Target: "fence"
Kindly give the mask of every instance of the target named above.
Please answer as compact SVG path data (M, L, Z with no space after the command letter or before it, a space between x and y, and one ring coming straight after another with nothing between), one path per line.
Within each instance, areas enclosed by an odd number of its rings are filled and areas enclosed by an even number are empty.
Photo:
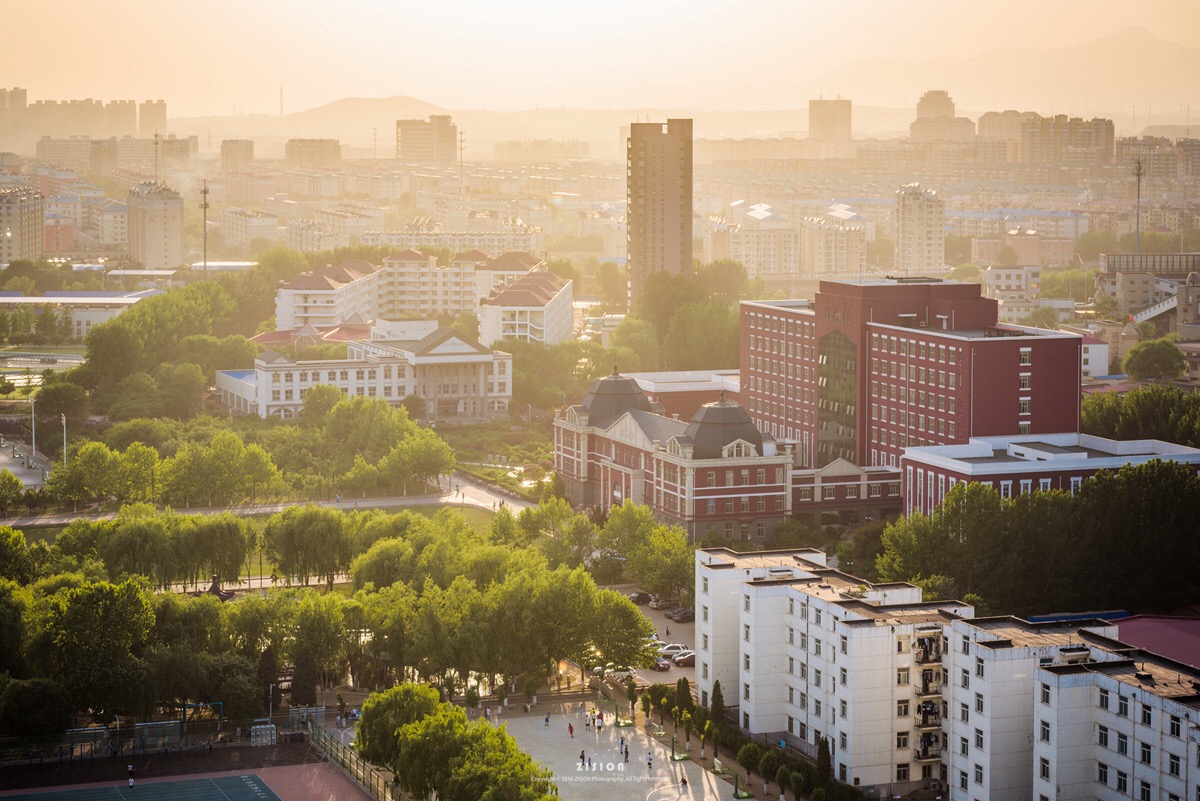
M310 726L312 745L339 767L377 801L409 801L391 779L363 760L355 751L352 746L344 745L328 730L323 726Z

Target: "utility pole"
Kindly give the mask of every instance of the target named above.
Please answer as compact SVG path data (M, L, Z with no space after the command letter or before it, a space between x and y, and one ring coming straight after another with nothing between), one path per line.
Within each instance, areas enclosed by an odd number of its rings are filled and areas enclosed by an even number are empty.
M1143 173L1143 165L1140 157L1135 161L1134 174L1136 178L1137 191L1136 200L1136 221L1135 244L1135 255L1140 254L1140 214L1141 188Z
M205 281L209 278L207 255L207 212L209 205L207 198L209 191L205 178L202 183L201 196L202 194L202 201L200 205L203 213L203 258Z
M66 468L67 464L67 429L65 413L60 414L63 428L63 467Z

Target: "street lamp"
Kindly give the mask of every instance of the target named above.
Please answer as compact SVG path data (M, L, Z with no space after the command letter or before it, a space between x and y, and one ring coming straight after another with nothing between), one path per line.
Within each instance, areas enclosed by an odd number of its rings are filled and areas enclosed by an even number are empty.
M269 686L269 691L268 695L269 699L269 708L268 719L272 718L273 708L273 691L276 684L272 682Z
M63 429L63 467L66 468L67 462L67 429L65 413L61 413L61 417Z
M36 417L35 413L36 399L32 396L30 397L31 409L31 443L30 464L32 464L35 458L36 450Z

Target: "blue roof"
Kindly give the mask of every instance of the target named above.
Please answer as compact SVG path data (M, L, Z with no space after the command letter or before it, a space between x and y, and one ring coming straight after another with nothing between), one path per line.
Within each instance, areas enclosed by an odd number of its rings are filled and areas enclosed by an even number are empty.
M256 372L253 370L223 370L218 372L222 374L238 380L247 381L253 377Z

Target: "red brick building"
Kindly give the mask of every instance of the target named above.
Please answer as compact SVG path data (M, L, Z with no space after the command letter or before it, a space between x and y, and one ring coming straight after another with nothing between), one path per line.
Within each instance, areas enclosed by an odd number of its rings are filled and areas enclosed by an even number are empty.
M904 447L965 442L971 437L1078 432L1081 338L1077 335L997 323L997 301L982 297L980 285L924 278L821 282L813 301L752 301L741 304L741 399L759 429L794 447L798 467L821 467L841 458L856 465L898 468Z

